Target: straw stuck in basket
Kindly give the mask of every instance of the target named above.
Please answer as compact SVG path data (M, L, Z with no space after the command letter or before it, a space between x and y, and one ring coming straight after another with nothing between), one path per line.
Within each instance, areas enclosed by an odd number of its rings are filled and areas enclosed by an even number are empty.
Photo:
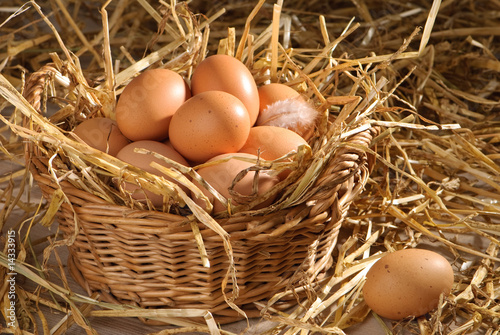
M232 325L219 327L209 311L202 309L166 307L140 307L135 301L151 301L117 287L116 281L92 281L106 293L80 294L66 274L68 264L58 258L59 248L83 239L72 226L64 238L53 219L64 202L67 215L78 223L100 219L108 228L98 236L97 248L112 240L112 254L103 254L99 260L109 261L122 248L109 234L118 225L124 236L166 232L165 219L175 221L183 206L172 203L155 211L145 203L133 202L109 182L118 176L134 178L156 192L172 191L167 183L81 144L73 135L73 128L89 116L113 116L115 99L130 79L147 68L168 67L189 78L193 68L209 53L233 54L251 68L259 85L275 79L310 97L323 117L316 125L316 136L289 161L272 162L273 167L304 167L283 186L282 209L304 202L315 192L316 172L328 167L320 158L324 154L337 155L326 148L356 147L367 153L368 166L377 158L364 192L350 191L353 199L331 259L327 252L315 266L314 247L307 265L317 270L332 259L333 265L326 275L307 272L305 263L285 288L272 297L251 303L271 325L272 330L257 328L255 332L288 334L322 332L341 334L372 329L372 315L361 294L367 269L383 255L402 248L431 247L450 258L457 279L449 297L440 300L438 308L424 317L389 322L375 318L386 332L464 333L473 331L498 332L498 229L498 85L498 2L463 0L459 9L450 2L416 0L398 3L376 0L328 2L280 1L275 4L260 0L252 12L251 3L190 1L188 5L209 17L182 10L184 3L138 0L108 1L101 9L102 29L87 29L89 21L101 25L97 8L75 2L51 1L50 8L31 0L18 7L18 0L3 0L0 12L13 14L0 24L0 94L7 100L0 103L2 168L13 169L0 177L0 226L18 235L16 299L17 328L29 333L42 324L46 331L57 335L80 327L88 333L105 332L108 327L125 330L136 321L123 318L134 317L182 326L160 332L190 332L231 333ZM194 219L186 223L204 268L212 265L209 244L217 238L227 243L223 255L229 263L234 245L250 235L244 230L235 238L219 228L219 221L202 210L196 214L210 225L211 231ZM255 236L261 243L308 224L318 227L325 217L304 218L308 211L289 212L285 223L270 231L270 222L262 227L258 218L279 209L270 207L253 213L255 221L248 225L264 234ZM42 116L21 95L27 69L39 73ZM31 188L32 177L22 159L27 142L31 143L39 173L35 175L48 198L39 202L38 187ZM377 125L386 129L372 140L378 150L345 141ZM117 302L109 287L136 306L104 302L102 294ZM133 257L126 257L129 273L146 268ZM300 303L285 312L273 307L285 307L294 290ZM233 221L249 213L246 202L242 208L231 207ZM1 276L10 270L6 250L0 252ZM231 306L233 276L228 272L226 290L227 304ZM134 255L141 259L141 245L121 242ZM88 277L91 257L81 249ZM424 27L419 43L415 43L415 27ZM92 206L76 216L74 210L89 202ZM268 169L270 163L261 161L252 169ZM194 171L176 166L176 171L187 176ZM0 301L2 308L10 308L11 298ZM158 293L157 288L142 290L151 296ZM49 230L39 224L51 226L48 238L39 234ZM47 74L38 70L51 61ZM45 114L52 103L57 113ZM317 201L319 211L328 202ZM317 165L307 168L313 157ZM223 13L228 13L223 20L215 20ZM156 211L163 217L149 217ZM83 272L72 271L77 279ZM90 283L81 279L90 292ZM52 22L63 28L57 32ZM110 264L97 263L99 269ZM335 139L326 147L327 138ZM146 227L140 219L148 218Z
M140 170L78 141L71 133L75 126L87 118L113 115L111 95L105 88L110 85L109 76L97 87L90 87L83 77L77 63L64 61L53 55L53 61L27 78L24 96L33 108L24 108L25 126L17 130L30 141L26 147L27 163L44 196L57 211L57 220L70 252L68 263L71 274L89 294L97 291L103 301L149 308L197 309L209 311L222 323L260 315L256 302L268 300L278 292L289 292L272 305L274 309L286 309L297 303L297 296L304 296L311 291L333 264L332 256L340 228L351 203L363 190L373 164L373 156L369 149L378 130L365 121L377 106L377 87L364 87L372 93L353 91L351 97L335 97L327 79L333 75L343 75L345 67L340 72L329 66L318 68L319 61L326 56L323 51L302 69L295 61L292 53L278 47L276 36L279 32L276 20L271 35L264 33L256 38L245 33L236 52L231 37L220 44L219 52L238 55L254 74L256 82L277 81L301 88L302 92L317 108L319 116L308 146L302 146L283 160L255 162L254 169L266 170L292 168L292 173L270 191L277 195L277 200L269 206L258 210L252 209L252 203L229 207L231 211L211 217L176 185L163 178ZM148 67L163 67L175 70L187 77L202 58L206 45L199 45L208 30L203 31L185 6L177 6L163 20L178 20L181 16L188 28L180 32L183 39L154 53L114 76L116 83L114 90L118 95L130 77ZM170 195L162 210L134 200L112 184L117 179L125 178L154 193ZM168 174L174 178L199 177L194 168L178 165ZM47 119L39 115L45 108L48 99L58 103L61 108ZM332 104L345 105L336 116L331 111ZM257 48L270 40L270 52Z

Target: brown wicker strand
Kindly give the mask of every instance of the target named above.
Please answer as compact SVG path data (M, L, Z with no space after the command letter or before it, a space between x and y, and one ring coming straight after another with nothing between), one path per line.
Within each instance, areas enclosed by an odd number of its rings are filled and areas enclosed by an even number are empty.
M367 153L362 149L369 146L377 130L368 129L343 140L333 151L323 170L302 201L289 208L267 211L261 214L247 215L243 212L216 220L229 233L237 279L233 283L230 279L223 293L222 286L226 281L227 270L230 265L224 244L219 235L201 223L199 227L211 266L207 268L203 266L189 219L179 214L133 208L117 203L112 203L78 188L77 184L66 181L54 182L48 171L48 162L34 142L26 146L26 158L31 171L45 198L49 199L56 190L62 190L71 203L63 202L57 216L60 229L66 237L76 235L75 242L68 246L70 254L68 262L69 271L78 283L90 294L97 292L104 301L150 308L199 308L211 311L220 323L232 322L243 317L236 309L229 306L227 300L232 298L234 284L238 284L239 294L233 303L250 317L259 316L259 311L254 302L271 298L275 294L291 288L290 294L274 304L273 309L288 308L297 301L292 291L307 293L299 287L306 283L312 287L332 265L332 257L339 231L351 201L362 192L370 171ZM23 94L39 112L47 80L56 70L49 64L29 77ZM57 165L59 169L72 169L66 163Z

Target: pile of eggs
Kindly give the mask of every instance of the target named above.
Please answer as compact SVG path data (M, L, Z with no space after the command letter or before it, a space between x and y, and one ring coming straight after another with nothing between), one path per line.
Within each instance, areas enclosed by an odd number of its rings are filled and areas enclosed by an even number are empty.
M233 158L237 156L253 159L275 160L304 145L311 134L316 117L316 110L297 92L286 85L277 83L267 84L258 87L250 71L242 62L231 56L218 54L206 58L195 68L189 85L180 74L168 69L159 68L147 70L130 81L121 94L115 108L116 120L97 118L89 119L79 124L73 132L88 145L105 152L146 171L172 180L151 166L152 160L168 168L166 161L139 153L135 150L139 148L154 152L186 166L193 166L226 158L223 163L200 167L197 171L201 177L227 199L231 198L229 188L239 172L254 165L248 161ZM141 201L149 199L154 206L162 206L163 197L124 182L122 186L135 199ZM277 176L259 172L257 194L263 194L288 174L283 172ZM242 195L252 195L254 188L254 171L237 182L233 190ZM209 191L198 185L211 202L215 212L225 210L225 206L213 197ZM269 200L259 207L268 205Z

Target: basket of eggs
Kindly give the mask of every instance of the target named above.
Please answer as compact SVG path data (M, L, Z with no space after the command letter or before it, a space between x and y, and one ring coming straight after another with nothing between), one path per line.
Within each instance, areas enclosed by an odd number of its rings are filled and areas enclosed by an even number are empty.
M57 208L57 221L69 251L68 267L72 276L90 294L97 292L103 301L149 308L207 309L220 324L260 315L256 302L267 301L280 292L289 292L273 303L273 309L289 308L309 289L313 289L333 264L333 254L340 228L351 203L363 191L373 164L369 148L378 131L364 121L362 97L333 97L332 85L316 85L289 56L279 55L274 47L260 53L241 40L238 50L220 48L218 53L206 54L201 31L186 34L181 51L171 48L167 55L153 54L117 74L109 71L101 82L88 83L77 63L70 59L63 61L53 55L53 62L33 73L26 81L24 96L35 112L24 120L31 139L26 145L26 162L51 207ZM48 101L56 102L57 110L49 117L42 116ZM323 78L343 73L322 67ZM198 30L193 16L185 14L183 19ZM350 105L334 108L335 101L352 101Z

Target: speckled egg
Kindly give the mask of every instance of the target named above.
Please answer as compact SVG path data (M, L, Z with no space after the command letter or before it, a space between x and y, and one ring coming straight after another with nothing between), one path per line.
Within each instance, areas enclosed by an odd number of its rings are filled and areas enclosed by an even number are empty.
M250 132L247 140L239 152L252 154L255 155L259 154L262 159L269 160L275 160L289 153L294 150L296 151L300 145L308 145L305 139L293 131L282 127L266 126L255 126L250 129ZM281 179L286 178L290 171L287 171L280 174Z
M449 296L454 280L454 274L450 263L441 255L433 251L422 249L403 249L384 256L371 267L366 276L366 281L363 288L363 293L366 304L379 315L388 319L399 320L411 316L417 317L426 314L437 307L441 295Z
M302 99L299 93L289 86L281 83L272 83L263 85L258 88L259 98L260 112L264 111L267 107L276 102L289 99Z
M258 158L254 155L246 154L228 154L218 155L207 162L212 162L229 158L227 161L203 167L198 170L199 175L222 195L227 199L232 199L232 204L237 206L238 202L232 196L229 190L234 179L240 172L254 165L254 163L243 161L234 157L242 157L254 160ZM253 184L255 172L251 171L236 183L233 190L239 194L250 197L253 193ZM258 174L257 190L257 194L261 195L270 190L273 186L279 182L279 179L271 176L263 171ZM226 210L226 207L219 201L207 190L200 186L200 188L213 205L213 212L216 213ZM261 208L270 205L275 197L271 197L254 208ZM200 206L204 207L203 202L199 199L195 198L195 200Z
M221 91L207 91L195 95L183 104L173 116L170 124L169 133L170 142L177 151L188 160L197 163L204 162L215 156L226 153L237 152L246 142L250 129L250 120L246 109L242 102L231 94Z
M152 161L169 168L171 165L164 161L149 154L145 154L136 152L136 148L142 148L157 153L178 163L188 166L188 162L177 152L169 145L161 142L146 140L130 143L119 151L116 157L121 160L145 171L154 174L165 177L165 179L172 181L178 184L185 192L190 192L187 188L178 182L165 175L157 169L151 166ZM132 198L142 201L150 200L154 207L161 207L163 203L163 196L141 188L137 185L125 181L122 185L126 192L130 193Z
M238 98L245 106L249 115L251 125L254 125L257 119L259 111L259 96L257 86L253 77L250 71L241 61L234 57L221 54L206 57L194 70L191 80L191 88L193 95L208 91L223 91L231 94Z
M168 137L169 124L172 116L176 111L191 95L190 89L184 79L177 73L171 70L159 68L147 70L132 80L125 88L119 97L116 107L116 119L119 127L123 134L132 141L147 140L152 140L159 141Z
M116 121L108 118L100 117L85 120L76 126L73 132L75 134L88 145L96 149L114 156L125 146L130 142L121 132L118 127Z

